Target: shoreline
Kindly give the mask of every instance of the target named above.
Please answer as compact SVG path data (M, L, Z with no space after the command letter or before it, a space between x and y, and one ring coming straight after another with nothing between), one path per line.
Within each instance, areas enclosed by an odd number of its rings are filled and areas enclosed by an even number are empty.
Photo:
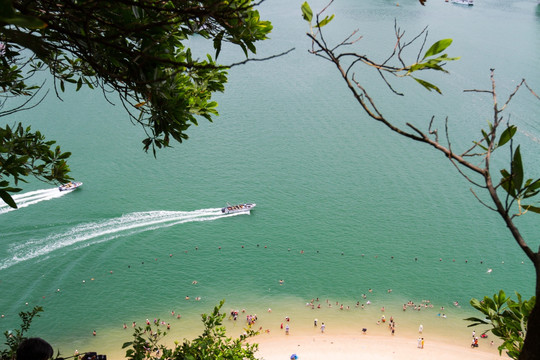
M320 359L332 357L343 359L358 359L358 353L371 354L368 358L387 359L432 359L436 356L439 360L460 358L464 360L469 359L500 359L497 347L501 342L490 334L488 339L479 339L479 348L471 348L472 331L475 330L478 336L486 329L481 327L467 328L468 323L462 320L467 313L464 309L452 308L447 311L448 317L443 318L438 314L439 310L431 308L420 311L409 310L405 311L397 304L387 307L383 313L376 304L364 309L352 307L348 310L340 310L336 307L330 308L313 309L309 306L276 303L272 310L254 306L241 310L236 321L230 319L229 314L231 310L230 304L225 304L221 312L228 314L223 322L228 337L239 337L247 326L246 319L248 315L258 314L252 329L260 330L260 334L247 340L251 343L259 343L259 351L254 355L259 359L269 360L288 359L294 352L302 359ZM84 347L105 355L110 359L125 359L125 349L121 349L122 344L132 340L133 328L122 329L121 325L116 328L102 331L95 337L89 338ZM170 320L171 328L162 343L173 347L174 341L191 340L201 334L203 326L199 314L192 313L183 315L181 320ZM60 349L64 355L71 355L73 349L63 344ZM426 340L424 349L417 349L418 336ZM391 317L395 320L395 335L392 334L388 325ZM289 336L285 334L285 328L288 324L290 328ZM320 325L325 322L325 332L321 333ZM211 313L212 307L204 308L204 313ZM381 322L382 315L386 317L386 323ZM366 334L362 332L363 327L367 329ZM419 324L423 329L420 335ZM313 325L317 318L317 326Z

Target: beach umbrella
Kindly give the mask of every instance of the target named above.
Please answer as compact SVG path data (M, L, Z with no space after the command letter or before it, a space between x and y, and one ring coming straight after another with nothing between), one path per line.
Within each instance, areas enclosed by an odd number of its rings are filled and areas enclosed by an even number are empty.
M296 354L292 354L290 358L291 360L295 360L299 358L298 357Z

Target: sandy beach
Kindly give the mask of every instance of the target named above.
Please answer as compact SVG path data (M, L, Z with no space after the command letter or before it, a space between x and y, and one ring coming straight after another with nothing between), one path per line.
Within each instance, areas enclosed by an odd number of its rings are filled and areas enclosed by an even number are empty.
M383 314L377 306L364 309L354 307L349 310L342 310L332 307L312 308L308 306L274 304L272 311L241 311L236 322L229 315L224 322L228 336L237 337L244 333L248 325L244 319L251 314L260 314L252 328L259 331L259 335L249 339L249 342L258 344L259 348L255 355L260 360L287 360L295 353L300 360L335 359L402 359L472 360L505 359L506 355L499 356L497 348L501 341L491 334L486 338L479 337L487 328L480 327L468 328L468 323L462 320L466 315L457 307L446 309L448 317L438 316L438 309L426 308L422 311L404 311L397 305L388 306ZM87 347L108 355L110 359L125 359L125 350L120 350L119 345L131 339L131 331L119 328L110 329L106 337L94 338L90 339ZM193 313L192 315L173 320L170 332L162 342L171 348L175 340L193 339L202 332L202 324ZM479 346L475 348L471 347L473 330L479 338ZM389 319L394 319L395 334L392 334ZM424 337L424 348L419 347L417 341ZM62 347L62 353L67 354L74 350ZM386 322L380 321L386 313ZM324 322L324 333L320 328ZM364 335L362 328L368 329ZM285 333L289 326L289 335Z
M282 321L281 326L264 331L249 341L259 344L259 350L256 354L257 358L264 360L290 359L292 354L296 354L300 360L337 359L343 360L364 359L384 359L415 360L428 359L449 360L460 359L491 360L507 358L504 353L500 357L497 346L502 342L491 334L488 338L481 338L480 334L487 329L482 327L466 328L467 323L461 320L458 315L448 319L433 315L433 309L427 309L422 313L411 311L398 313L398 324L394 323L396 331L392 333L388 320L384 324L376 320L384 316L375 309L366 310L368 315L362 310L357 314L340 311L329 316L322 311L323 318L307 320L308 311L304 312L296 310L294 319ZM478 347L471 347L473 336L478 338ZM321 326L324 322L324 332ZM361 329L365 327L366 333Z
M278 360L290 359L292 354L296 354L300 360L338 359L342 360L365 359L383 359L416 360L427 359L450 360L458 359L463 360L471 359L478 360L492 360L506 358L505 354L499 356L495 345L488 348L473 348L448 344L440 341L426 340L423 349L417 347L417 339L405 337L395 337L360 335L333 335L325 334L320 336L292 335L286 336L270 336L266 335L258 336L253 340L259 344L259 350L256 355L259 359L270 360Z

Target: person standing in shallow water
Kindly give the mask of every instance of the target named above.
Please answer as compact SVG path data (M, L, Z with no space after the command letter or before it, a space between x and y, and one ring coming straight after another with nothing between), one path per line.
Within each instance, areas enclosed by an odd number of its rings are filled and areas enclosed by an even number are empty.
M323 322L321 325L321 333L324 333L325 331L325 325Z

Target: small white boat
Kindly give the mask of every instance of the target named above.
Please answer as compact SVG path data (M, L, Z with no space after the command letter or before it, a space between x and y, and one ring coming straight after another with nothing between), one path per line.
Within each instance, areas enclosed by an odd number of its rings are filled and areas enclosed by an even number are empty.
M248 212L256 206L256 204L252 203L246 203L242 204L234 205L226 204L228 205L220 210L224 214L229 214L243 212Z
M455 4L462 5L473 6L473 0L451 0L451 2Z
M59 191L68 191L73 190L83 185L83 183L81 182L70 182L59 186Z

